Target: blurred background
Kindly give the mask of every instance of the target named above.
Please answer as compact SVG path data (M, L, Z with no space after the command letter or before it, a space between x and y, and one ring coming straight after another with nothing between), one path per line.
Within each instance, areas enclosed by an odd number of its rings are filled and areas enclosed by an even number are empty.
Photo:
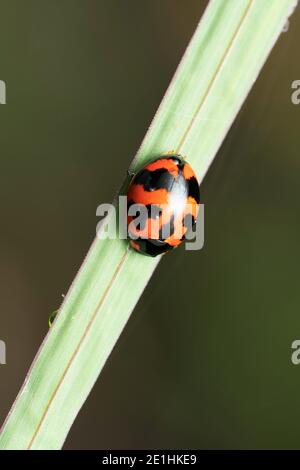
M300 107L291 103L291 83L300 77L299 45L300 37L300 9L292 17L288 31L283 33L214 162L202 186L202 201L205 205L205 247L199 252L179 250L162 260L72 429L65 444L65 449L188 448L206 449L233 448L299 448L300 416L300 367L291 363L291 342L300 338L299 242L300 176L299 139ZM1 0L0 77L7 84L7 105L0 107L0 137L1 159L0 185L1 217L0 246L0 337L7 345L7 365L0 365L0 419L4 420L47 329L48 315L59 306L95 235L97 205L110 202L146 131L207 2L191 0L26 0ZM169 286L180 286L180 295L170 295Z

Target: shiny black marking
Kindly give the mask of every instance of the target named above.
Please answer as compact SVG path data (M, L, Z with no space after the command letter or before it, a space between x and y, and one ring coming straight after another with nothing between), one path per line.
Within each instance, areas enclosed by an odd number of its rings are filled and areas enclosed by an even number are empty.
M132 200L127 200L127 213L129 209L129 208L134 204L136 203Z
M159 240L150 240L138 238L139 239L134 240L134 242L138 244L140 248L140 251L146 255L153 257L164 253L174 248L166 243L163 242Z
M184 218L183 217L183 222L182 222L185 228L186 226L187 230L186 234L184 234L183 239L185 238L187 234L188 234L192 231L195 226L196 221L193 215L191 214L186 214Z
M198 182L196 178L195 177L191 177L191 178L187 180L188 186L188 196L194 198L197 204L201 203L200 202L200 191Z
M160 189L165 189L168 191L170 191L174 183L175 178L171 175L167 169L164 168L151 171L144 169L139 172L134 179L134 184L139 184L143 186L145 191L154 191Z

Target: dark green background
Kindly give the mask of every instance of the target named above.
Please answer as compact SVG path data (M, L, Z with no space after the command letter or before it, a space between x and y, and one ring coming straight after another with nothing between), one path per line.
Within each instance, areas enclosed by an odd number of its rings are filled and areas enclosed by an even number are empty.
M151 448L300 448L300 367L291 364L291 342L300 337L299 154L300 107L291 104L291 82L300 78L299 52L300 16L298 9L292 19L289 31L282 35L202 185L202 201L205 205L205 248L198 252L187 252L182 248L162 260L97 383L74 425L65 444L65 449ZM95 211L98 204L110 201L140 143L207 2L190 0L2 0L0 7L0 78L7 83L7 105L0 107L1 195L0 270L0 337L7 343L7 365L0 367L0 418L4 419L21 385L27 370L47 330L48 314L61 303L61 294L66 292L94 236L97 221Z

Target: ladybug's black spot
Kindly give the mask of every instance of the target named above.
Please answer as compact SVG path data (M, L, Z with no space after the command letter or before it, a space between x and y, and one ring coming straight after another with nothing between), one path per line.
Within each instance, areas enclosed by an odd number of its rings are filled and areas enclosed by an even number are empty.
M143 186L145 191L154 191L160 189L165 189L169 192L171 190L175 179L168 171L168 170L163 168L152 171L145 169L140 171L136 176L134 180L134 184L139 184Z
M194 199L198 205L200 202L200 191L198 182L196 178L195 177L191 177L191 178L187 180L188 186L188 196L194 198Z
M183 219L183 224L187 229L187 230L186 234L190 233L195 225L195 219L193 215L191 214L186 214L184 218ZM185 239L185 236L184 237Z
M140 252L141 252L149 256L155 257L156 256L164 253L174 248L169 245L159 240L152 240L137 238L139 239L134 240L135 244L138 244L140 248Z
M127 200L127 211L128 211L130 207L134 204L135 204L133 200Z

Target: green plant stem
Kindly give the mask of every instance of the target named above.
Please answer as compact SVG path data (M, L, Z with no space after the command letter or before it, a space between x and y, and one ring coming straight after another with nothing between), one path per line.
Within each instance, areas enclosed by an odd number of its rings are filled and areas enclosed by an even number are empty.
M96 239L93 244L64 301L55 320L36 357L2 430L0 441L0 449L60 449L76 416L87 397L159 260L145 257L129 249L126 240ZM154 157L168 150L175 149L186 156L196 171L201 182L265 61L295 5L295 0L211 0L140 148L130 167L135 170Z

